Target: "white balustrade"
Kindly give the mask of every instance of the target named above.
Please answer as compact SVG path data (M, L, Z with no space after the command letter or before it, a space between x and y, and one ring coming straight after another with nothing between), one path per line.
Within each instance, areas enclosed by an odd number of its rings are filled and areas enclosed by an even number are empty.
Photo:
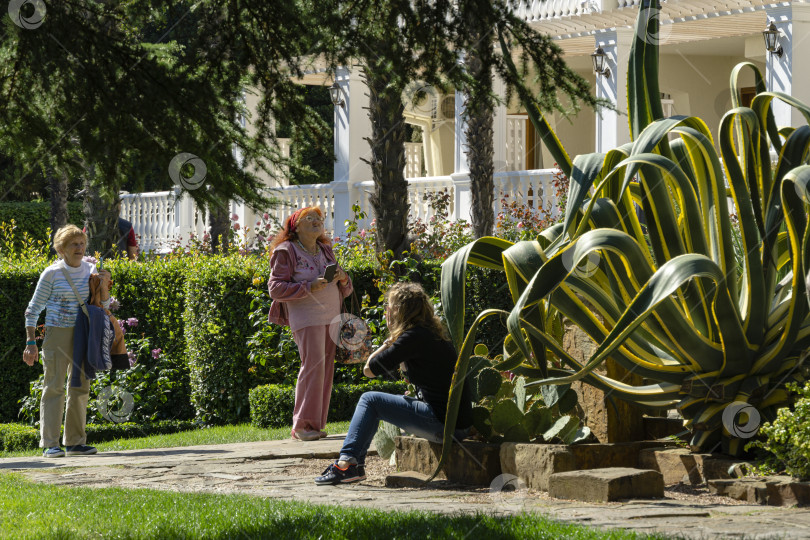
M602 7L602 0L591 0L583 2L582 0L520 0L516 6L510 2L513 12L519 17L528 22L532 22L564 17L568 17L580 15L588 13L594 10L601 11ZM619 0L620 5L624 0ZM631 3L632 0L625 0Z
M406 166L404 172L405 178L414 178L418 177L422 174L423 162L423 144L421 143L405 142Z
M171 242L178 241L185 246L191 236L201 239L207 230L208 214L197 206L187 193L178 199L174 191L122 195L121 215L132 222L142 251L169 251ZM555 218L558 214L552 169L502 172L494 174L494 189L495 201L493 209L495 216L513 201L535 209L543 208ZM268 212L279 225L297 209L308 206L318 206L324 211L325 229L330 235L343 230L343 219L353 219L351 208L335 208L335 192L339 185L334 182L329 184L298 185L276 188L272 192L280 203ZM448 212L451 220L457 220L461 209L454 208L456 186L450 176L414 178L408 180L409 219L429 223L436 211L430 206L430 196L447 190L450 196ZM370 200L375 184L371 181L355 183L349 191L349 205L357 204L367 217L358 221L359 229L368 228L375 216Z

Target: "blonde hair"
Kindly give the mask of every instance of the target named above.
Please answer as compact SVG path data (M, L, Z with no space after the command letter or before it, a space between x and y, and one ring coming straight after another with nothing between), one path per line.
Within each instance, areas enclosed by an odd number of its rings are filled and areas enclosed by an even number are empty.
M445 340L449 340L449 335L442 321L435 313L433 306L421 285L409 282L401 282L392 286L385 294L385 300L389 307L388 327L391 340L395 341L404 332L416 326L424 327L431 331L436 337Z
M73 239L80 236L84 241L86 245L87 241L87 235L75 225L69 224L62 227L55 232L53 239L53 247L60 259L62 256L62 252Z

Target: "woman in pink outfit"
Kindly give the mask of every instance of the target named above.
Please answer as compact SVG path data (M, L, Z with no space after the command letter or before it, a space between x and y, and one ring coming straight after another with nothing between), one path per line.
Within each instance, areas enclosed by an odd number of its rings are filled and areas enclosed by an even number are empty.
M285 221L284 226L271 243L271 274L268 286L273 303L269 317L271 322L290 326L301 357L301 365L296 385L292 437L301 440L314 440L327 436L323 429L326 423L332 388L336 343L330 338L329 325L340 314L343 298L352 293L352 284L346 272L338 266L334 279L328 281L323 277L327 265L336 264L336 258L324 233L323 212L317 207L305 207L295 212Z

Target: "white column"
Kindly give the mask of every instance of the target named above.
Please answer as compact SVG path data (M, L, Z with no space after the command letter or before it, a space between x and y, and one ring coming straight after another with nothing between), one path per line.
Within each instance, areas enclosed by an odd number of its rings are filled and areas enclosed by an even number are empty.
M506 171L508 162L506 153L507 141L507 110L505 98L505 83L495 74L493 74L493 93L503 101L495 105L493 113L493 142L494 152L493 157L494 173Z
M370 165L360 158L370 159L369 145L365 138L371 136L371 127L368 115L368 93L366 85L361 76L360 67L352 68L338 68L336 75L336 82L341 88L344 105L335 107L335 161L333 186L335 194L334 216L335 234L342 237L345 233L343 222L352 217L351 206L355 201L351 200L352 186L358 182L372 180Z
M810 5L792 3L780 4L766 8L767 19L765 25L773 22L780 33L779 42L784 52L781 57L775 54L768 53L766 57L766 82L768 90L789 94L810 106L810 71L807 66L810 61ZM778 100L773 100L773 110L777 127L796 126L804 124L805 120L799 111Z
M595 84L597 97L608 99L617 106L617 111L602 110L600 114L596 113L596 137L595 152L605 152L630 141L630 136L627 119L627 96L626 92L627 72L627 61L634 34L632 29L613 29L598 32L595 36L595 47L601 47L607 56L607 63L610 70L609 78L597 73Z

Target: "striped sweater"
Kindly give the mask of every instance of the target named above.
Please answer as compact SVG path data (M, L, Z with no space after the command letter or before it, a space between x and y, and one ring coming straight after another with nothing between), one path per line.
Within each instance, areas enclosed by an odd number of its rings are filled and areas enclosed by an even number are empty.
M97 271L95 265L84 261L76 269L65 264L62 259L49 266L43 271L40 277L33 296L25 312L25 326L36 326L42 310L46 309L45 325L57 327L73 327L80 308L74 292L61 271L62 267L66 267L82 299L87 299L89 295L89 276Z

